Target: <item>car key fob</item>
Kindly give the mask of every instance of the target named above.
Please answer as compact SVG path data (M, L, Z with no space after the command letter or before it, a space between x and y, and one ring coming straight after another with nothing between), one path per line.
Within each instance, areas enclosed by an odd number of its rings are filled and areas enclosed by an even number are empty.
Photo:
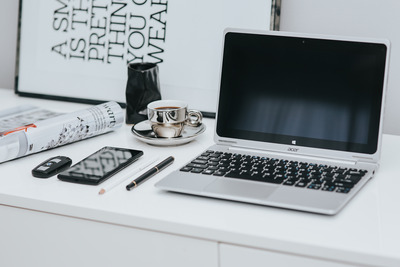
M32 174L34 177L41 178L48 178L57 174L58 173L63 171L67 169L71 166L72 162L72 161L69 157L61 156L57 156L49 159L43 162L36 167L32 170Z

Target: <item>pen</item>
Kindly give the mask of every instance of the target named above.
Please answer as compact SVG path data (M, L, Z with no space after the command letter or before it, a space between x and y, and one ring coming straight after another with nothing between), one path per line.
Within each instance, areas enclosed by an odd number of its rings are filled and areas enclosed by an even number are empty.
M137 167L133 169L130 173L117 180L116 180L109 184L107 184L102 188L101 189L98 194L102 195L107 192L124 182L129 178L133 176L132 175L137 173L148 167L150 165L157 161L159 159L157 156L157 158L149 160L143 163Z
M132 188L136 187L142 182L159 172L174 162L174 157L170 156L143 174L126 186L126 188L129 192Z

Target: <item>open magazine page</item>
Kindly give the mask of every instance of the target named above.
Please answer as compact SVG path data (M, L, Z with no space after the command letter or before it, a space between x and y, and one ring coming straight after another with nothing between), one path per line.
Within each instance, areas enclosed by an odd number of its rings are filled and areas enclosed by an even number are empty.
M108 102L86 109L71 113L60 115L28 124L3 134L0 138L0 162L1 162L49 149L111 131L121 126L124 121L124 113L118 103L114 102Z

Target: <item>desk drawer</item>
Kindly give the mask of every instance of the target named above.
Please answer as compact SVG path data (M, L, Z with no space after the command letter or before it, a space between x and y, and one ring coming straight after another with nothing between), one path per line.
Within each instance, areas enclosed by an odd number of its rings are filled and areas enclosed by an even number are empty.
M74 266L78 267L83 266L110 267L138 266L142 267L149 266L214 267L218 266L218 247L217 242L212 242L121 226L91 221L22 209L0 205L0 266L14 267L29 266L52 267Z
M220 267L265 267L269 266L278 267L297 266L316 267L346 267L355 266L342 263L332 262L314 258L304 257L292 254L288 254L265 250L243 247L221 243L219 246L220 256Z

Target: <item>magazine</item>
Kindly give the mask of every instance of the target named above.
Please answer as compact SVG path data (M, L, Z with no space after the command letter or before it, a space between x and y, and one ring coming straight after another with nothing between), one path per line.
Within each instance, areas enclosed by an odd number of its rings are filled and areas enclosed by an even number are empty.
M25 106L17 107L0 111L0 162L6 161L60 146L108 132L121 127L124 121L124 112L118 103L112 101L74 112L65 114L51 111L33 106Z

